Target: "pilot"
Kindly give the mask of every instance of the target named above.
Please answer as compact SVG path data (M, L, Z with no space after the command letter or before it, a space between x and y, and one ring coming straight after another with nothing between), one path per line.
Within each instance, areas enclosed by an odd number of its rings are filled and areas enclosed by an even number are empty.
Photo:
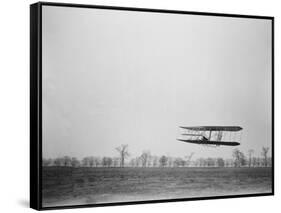
M208 140L204 135L202 138L203 141L208 141Z

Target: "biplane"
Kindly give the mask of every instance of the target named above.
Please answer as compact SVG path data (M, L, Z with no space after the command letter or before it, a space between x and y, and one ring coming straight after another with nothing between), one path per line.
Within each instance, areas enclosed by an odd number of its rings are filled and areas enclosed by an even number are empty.
M240 145L240 143L242 135L242 131L241 131L243 128L239 126L196 126L188 127L180 126L180 129L184 131L181 135L181 138L176 139L183 142L184 142L202 145L227 146L235 146Z

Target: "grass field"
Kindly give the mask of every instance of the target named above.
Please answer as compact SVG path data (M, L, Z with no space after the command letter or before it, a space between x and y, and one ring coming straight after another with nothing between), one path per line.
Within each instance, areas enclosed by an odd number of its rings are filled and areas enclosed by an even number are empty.
M227 195L266 193L271 192L272 185L271 180L271 168L82 168L60 167L45 167L43 170L43 207L52 206L90 204L116 202L140 201L145 200L200 197Z

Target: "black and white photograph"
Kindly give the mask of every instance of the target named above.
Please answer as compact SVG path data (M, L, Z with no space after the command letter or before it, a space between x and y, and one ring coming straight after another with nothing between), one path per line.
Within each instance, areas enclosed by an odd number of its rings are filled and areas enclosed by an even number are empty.
M42 50L41 73L42 134L41 149L41 196L43 208L68 206L176 200L239 196L272 195L273 191L273 79L273 40L273 20L269 17L170 12L98 7L84 7L63 5L41 4L41 46Z

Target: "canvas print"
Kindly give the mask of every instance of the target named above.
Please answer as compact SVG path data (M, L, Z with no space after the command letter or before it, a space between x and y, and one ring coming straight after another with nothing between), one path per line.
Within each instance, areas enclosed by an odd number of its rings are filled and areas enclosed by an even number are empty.
M160 13L156 12L43 5L42 10L42 207L49 207L130 202L177 199L200 198L223 196L268 194L272 193L272 155L273 151L272 114L272 20L260 18L231 17L211 15Z

